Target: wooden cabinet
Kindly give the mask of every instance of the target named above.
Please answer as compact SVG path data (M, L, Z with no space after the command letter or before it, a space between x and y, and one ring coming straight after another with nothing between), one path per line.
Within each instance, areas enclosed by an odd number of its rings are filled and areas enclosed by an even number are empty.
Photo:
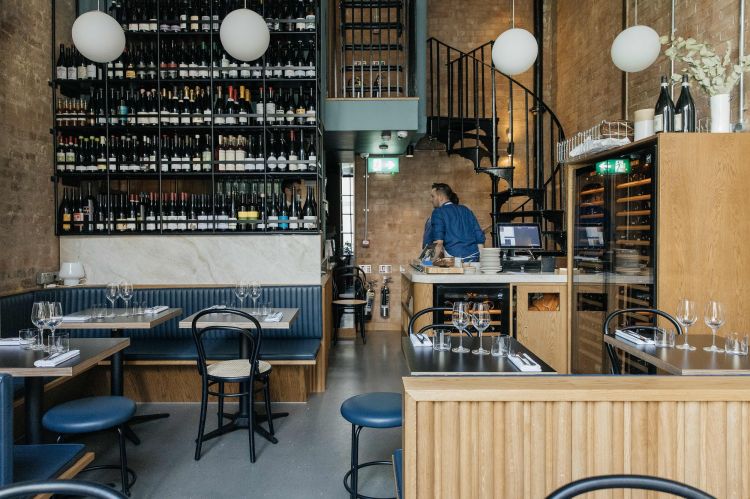
M516 338L539 357L560 373L565 373L569 372L568 361L567 308L567 287L563 284L520 284L515 286Z

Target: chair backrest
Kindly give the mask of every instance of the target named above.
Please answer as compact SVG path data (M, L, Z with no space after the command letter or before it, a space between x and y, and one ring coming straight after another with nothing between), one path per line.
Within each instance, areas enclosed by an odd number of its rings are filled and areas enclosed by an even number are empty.
M236 333L238 337L243 336L247 339L248 345L248 360L254 367L252 374L257 370L259 353L261 344L261 327L259 322L252 316L244 311L232 309L214 310L216 309L206 309L197 313L193 320L191 326L192 334L198 355L197 363L199 372L203 377L207 372L207 357L203 340L203 336L213 332ZM243 318L249 321L248 327L220 326L211 326L200 329L197 326L198 321L204 316L217 313Z
M353 266L334 268L332 279L334 297L338 298L344 293L352 293L351 298L364 299L366 294L366 274L359 267Z
M0 486L12 483L13 479L13 448L14 444L13 433L13 379L11 375L0 373Z
M8 499L12 498L33 496L37 494L62 494L66 496L83 497L89 497L97 499L127 499L127 497L119 492L103 485L87 481L79 480L46 480L44 481L36 481L22 482L4 487L0 488L0 499Z
M411 335L415 334L414 327L417 319L426 314L434 312L443 312L453 310L449 307L429 307L415 313L410 320L408 326L408 334ZM425 331L432 329L439 329L452 328L452 326L445 324L431 322L431 323L421 328L416 334L421 334ZM433 320L434 322L434 315Z
M681 327L677 320L669 314L661 310L649 308L630 308L615 311L609 314L604 323L603 330L603 334L611 336L614 333L610 333L610 323L617 317L630 313L644 313L653 314L664 318L674 326L678 335L683 333ZM614 347L605 341L605 350L610 361L610 370L611 374L621 374L622 369ZM621 329L635 328L640 329L657 329L657 326L632 326Z
M548 495L546 499L570 499L589 492L600 490L623 489L635 489L662 492L689 499L716 499L715 497L697 488L675 481L657 477L638 475L605 475L586 478L572 482L559 488Z

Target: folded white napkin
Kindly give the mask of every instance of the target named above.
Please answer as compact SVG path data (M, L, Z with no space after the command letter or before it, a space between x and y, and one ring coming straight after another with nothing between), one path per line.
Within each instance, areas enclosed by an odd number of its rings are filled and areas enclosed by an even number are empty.
M144 313L148 315L155 315L160 313L169 309L169 307L167 306L155 306L153 307L145 308Z
M615 332L615 336L626 341L639 345L650 345L654 344L654 340L646 338L645 340L628 331L616 330Z
M54 367L71 359L79 355L80 355L80 350L71 350L67 352L62 354L54 354L49 357L37 360L33 363L35 367Z
M225 306L227 305L214 305L210 307L208 307L208 310L220 310L228 308Z
M20 345L20 339L18 338L0 338L0 346L16 346Z
M414 347L432 347L432 342L431 338L425 335L418 336L415 334L410 335L410 339ZM421 338L422 342L419 342Z
M525 372L541 372L541 366L534 362L531 366L525 363L516 355L509 355L508 358L520 371ZM524 358L525 360L529 360L525 357Z
M263 322L280 322L283 316L283 312L278 312L267 315L264 319Z
M85 322L90 320L92 316L88 315L69 315L63 317L63 322Z

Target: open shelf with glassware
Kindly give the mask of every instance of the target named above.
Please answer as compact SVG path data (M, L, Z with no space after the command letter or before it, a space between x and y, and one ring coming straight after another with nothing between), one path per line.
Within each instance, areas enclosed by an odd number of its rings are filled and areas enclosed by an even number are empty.
M53 56L52 88L54 117L52 132L55 150L52 180L55 184L56 234L64 235L174 234L188 232L198 234L305 234L321 232L321 215L317 205L324 195L323 132L316 113L320 103L318 0L246 3L264 17L271 33L271 42L263 58L246 63L234 59L224 51L219 39L219 24L227 13L245 4L234 2L116 0L110 4L111 13L124 27L127 45L122 57L108 64L93 64L66 46Z

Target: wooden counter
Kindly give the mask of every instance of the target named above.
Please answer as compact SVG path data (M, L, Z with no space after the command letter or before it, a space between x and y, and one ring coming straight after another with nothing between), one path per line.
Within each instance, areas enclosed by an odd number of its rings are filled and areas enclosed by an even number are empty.
M719 498L750 498L750 385L745 377L589 376L524 377L520 378L404 378L404 498L409 499L542 498L557 487L583 477L616 473L656 475L694 485Z

